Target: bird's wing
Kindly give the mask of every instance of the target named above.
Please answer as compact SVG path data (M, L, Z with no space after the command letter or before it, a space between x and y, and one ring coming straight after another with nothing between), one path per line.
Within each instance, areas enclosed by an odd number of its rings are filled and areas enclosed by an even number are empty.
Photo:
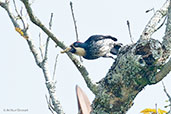
M109 36L104 36L104 38L108 39L112 39L113 41L117 41L117 38L116 38L112 36L108 35Z
M87 47L86 51L87 49L87 53L88 53L95 56L103 56L107 53L110 52L111 48L113 48L114 44L114 41L110 39L106 39L104 40L97 40L95 41L93 40L88 43Z
M85 43L98 42L96 41L107 39L112 39L113 41L117 41L117 38L113 37L109 35L108 36L100 35L94 35L90 37L89 36L88 40L85 41Z

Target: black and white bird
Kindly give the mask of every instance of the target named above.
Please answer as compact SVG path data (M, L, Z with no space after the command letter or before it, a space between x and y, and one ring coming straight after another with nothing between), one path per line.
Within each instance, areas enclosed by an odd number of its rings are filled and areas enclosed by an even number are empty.
M62 51L60 52L63 53L70 52L83 57L84 58L90 60L96 59L100 57L114 58L114 55L117 55L119 51L119 50L122 45L121 43L116 43L117 39L118 38L113 37L108 35L109 36L99 35L92 35L94 36L90 36L84 43L80 42L75 42L69 47Z

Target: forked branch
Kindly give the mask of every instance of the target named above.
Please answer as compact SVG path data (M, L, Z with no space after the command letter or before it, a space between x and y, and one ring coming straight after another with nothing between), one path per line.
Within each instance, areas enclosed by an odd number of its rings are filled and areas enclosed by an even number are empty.
M46 85L51 99L54 111L59 114L64 114L64 113L61 107L60 103L57 99L55 91L56 91L55 88L55 84L52 79L50 75L48 67L47 58L43 60L41 58L39 53L35 47L35 46L32 41L31 38L27 32L27 30L22 30L24 31L16 31L19 32L25 39L25 35L29 36L26 39L27 42L31 52L32 52L33 55L36 63L42 70L44 74L44 77L46 81ZM18 23L12 13L9 9L9 3L7 2L4 3L0 1L0 6L6 10L15 28L18 28L18 30L21 30L19 23ZM25 23L26 22L22 23L25 24Z
M65 43L63 43L58 39L56 37L49 29L45 27L42 23L33 13L32 7L31 9L29 2L27 1L29 0L21 0L23 3L26 9L31 21L45 32L57 45L58 46L62 49L64 49L67 47L63 44ZM75 65L76 67L79 71L83 77L89 89L95 94L97 93L97 88L96 84L93 83L89 77L89 74L85 67L81 64L75 56L70 53L67 53L67 54L72 61Z

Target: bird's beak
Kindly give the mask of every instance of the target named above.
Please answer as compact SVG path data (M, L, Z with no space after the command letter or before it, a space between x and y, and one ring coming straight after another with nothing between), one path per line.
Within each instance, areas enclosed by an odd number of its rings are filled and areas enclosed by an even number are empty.
M67 47L65 50L61 51L61 53L65 53L70 51L71 49L71 47Z

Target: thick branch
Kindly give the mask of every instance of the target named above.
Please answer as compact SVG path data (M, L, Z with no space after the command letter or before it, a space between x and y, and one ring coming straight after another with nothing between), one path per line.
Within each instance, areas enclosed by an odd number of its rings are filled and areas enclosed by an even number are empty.
M151 38L152 35L156 30L160 21L161 21L164 16L166 16L168 9L169 5L169 1L171 0L167 0L165 4L163 5L161 9L156 11L154 15L150 20L146 26L141 36L140 35L140 40L144 39L148 39L147 40Z
M163 79L166 75L170 73L171 69L171 58L160 70L156 75L155 77L156 77L154 82L156 82L153 84L157 83Z
M63 43L56 38L54 34L50 32L48 28L45 27L39 19L35 16L34 15L29 3L28 0L21 0L23 3L26 9L31 21L40 28L55 42L60 48L65 49L66 47ZM91 79L89 77L88 70L87 72L86 68L76 59L77 58L70 53L67 53L67 54L72 61L75 65L82 75L87 85L91 91L95 94L97 93L97 89L96 85L92 83Z
M147 85L153 84L158 82L170 72L171 66L170 60L164 65L167 59L170 54L170 46L167 44L165 48L162 43L161 43L157 40L151 38L151 35L156 31L156 27L158 27L159 22L167 13L169 5L169 0L163 5L161 9L156 12L147 25L143 33L140 38L140 39L137 43L125 46L122 47L119 52L115 61L104 78L99 82L99 93L96 95L92 105L93 110L92 113L95 114L110 114L108 113L115 114L125 114L128 109L133 105L133 101L137 94ZM167 32L167 41L170 41L171 36L170 38ZM160 70L160 72L157 71Z
M171 0L170 1L170 2L167 15L168 17L166 26L166 30L165 33L170 33L171 35L170 30L171 32Z
M167 21L166 25L165 36L163 37L163 41L162 43L164 50L163 54L164 53L163 57L164 59L164 60L168 58L170 56L171 52L171 0L170 3L167 15ZM156 82L157 82L163 79L171 70L171 57L168 62L163 66L157 74L156 77Z
M171 0L170 0L170 4L167 15L167 21L166 25L165 36L163 38L163 42L162 43L164 49L165 47L165 53L164 51L166 58L167 59L171 54Z

